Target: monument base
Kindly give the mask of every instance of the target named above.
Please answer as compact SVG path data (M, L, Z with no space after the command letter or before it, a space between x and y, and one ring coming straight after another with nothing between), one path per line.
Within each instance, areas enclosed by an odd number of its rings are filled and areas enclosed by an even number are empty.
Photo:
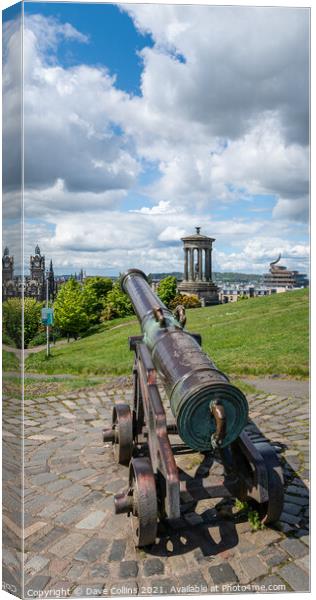
M189 281L183 280L178 286L179 293L186 295L196 295L199 299L203 306L215 305L220 303L219 298L218 287L211 281Z

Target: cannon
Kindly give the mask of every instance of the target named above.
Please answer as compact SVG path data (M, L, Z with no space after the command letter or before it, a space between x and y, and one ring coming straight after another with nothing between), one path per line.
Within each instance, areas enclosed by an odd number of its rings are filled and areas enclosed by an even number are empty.
M232 497L255 504L263 524L272 523L280 517L283 505L283 474L275 449L249 421L247 400L242 391L230 383L229 379L201 349L201 335L184 330L185 319L183 306L173 314L153 292L144 273L137 269L131 269L121 277L121 288L130 297L143 334L129 338L129 346L134 353L132 406L118 402L113 409L111 429L103 430L103 441L112 443L117 462L129 466L129 489L114 496L116 514L125 513L131 518L135 545L140 547L155 543L158 521L163 520L175 524L181 516L182 504L181 497L186 490L196 499ZM195 481L181 480L175 457L179 445L171 443L174 435L182 442L184 448L201 453L210 458L216 457L224 467L224 480L206 478ZM163 386L173 418L168 421L158 385Z

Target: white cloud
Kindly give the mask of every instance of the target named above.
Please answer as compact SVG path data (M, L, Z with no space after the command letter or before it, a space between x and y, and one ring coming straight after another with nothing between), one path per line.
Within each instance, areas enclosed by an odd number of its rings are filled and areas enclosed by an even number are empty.
M53 186L41 189L33 188L26 189L24 196L24 201L26 217L35 217L40 215L48 219L55 219L57 213L68 213L79 212L80 214L89 213L93 211L107 211L108 209L118 207L126 193L122 190L110 190L102 192L86 191L70 191L65 187L65 183L62 179L58 179Z
M140 30L151 33L155 41L154 48L143 51L145 66L142 82L144 95L156 109L181 115L187 120L201 122L211 134L234 138L248 129L250 119L255 119L265 110L277 110L288 134L296 132L300 142L307 135L308 63L309 44L308 34L309 10L259 7L167 6L125 5L126 10L134 19ZM174 56L175 51L184 56L186 64L177 61Z
M34 37L34 42L38 51L42 53L47 52L48 49L55 53L58 47L59 41L67 40L76 41L82 43L88 43L89 39L88 36L80 32L69 23L61 23L58 19L51 16L44 16L40 14L34 14L32 15L25 15L25 26L27 31L33 33Z
M140 153L148 159L157 161L162 178L147 190L154 198L166 201L171 197L173 204L211 208L220 201L239 200L239 194L232 194L227 187L228 183L236 187L243 186L248 194L269 193L281 199L292 197L300 198L308 193L308 151L305 145L308 140L308 11L277 8L158 6L136 5L124 6L141 31L151 33L155 41L154 47L143 49L142 99L133 98L123 118L125 128L135 139ZM177 59L177 53L184 57L185 63Z
M171 206L171 202L169 201L164 201L162 200L156 205L152 207L146 207L146 206L139 209L131 210L129 211L131 212L143 214L153 215L166 214L171 214L175 212L175 208Z
M117 106L128 100L128 96L114 87L114 79L110 77L106 69L79 65L67 69L59 66L55 52L61 39L87 42L87 38L68 24L38 15L34 15L25 19L24 42L24 128L25 150L25 184L27 188L47 188L53 186L59 178L65 182L65 188L71 192L107 192L111 190L128 190L135 183L141 168L131 142L125 135L116 132L114 126ZM17 145L17 124L20 112L19 95L20 86L19 73L15 74L14 65L18 61L16 55L20 33L18 27L7 27L4 74L6 158L11 165L16 164L16 168L6 169L5 188L9 189L16 185L19 166L15 157Z
M234 252L216 252L214 264L214 269L222 271L233 271L237 270L241 272L252 273L259 273L268 272L270 262L276 259L280 253L281 259L280 263L290 269L294 267L305 273L309 271L309 264L308 260L309 254L309 244L299 244L294 246L280 237L275 236L269 237L263 237L257 240L251 240L243 246L243 247L238 253Z
M46 35L49 48L56 49L59 38L64 37L88 41L69 25L35 16L27 20L26 47L26 74L29 54L37 69L30 71L26 87L25 136L27 148L32 143L32 152L25 157L26 181L32 186L53 185L57 178L63 179L69 191L87 190L97 192L113 189L132 189L140 172L138 157L156 162L162 177L146 190L158 204L170 202L179 209L182 205L209 208L218 202L237 199L227 185L242 186L251 194L268 192L276 195L279 199L306 195L308 175L308 153L299 143L303 134L298 135L295 143L288 134L284 116L295 109L306 126L308 108L305 95L308 72L308 48L304 38L308 21L308 11L285 11L281 9L237 9L218 7L181 7L130 5L126 8L140 29L151 32L155 40L155 47L143 49L142 97L131 97L115 88L114 82L105 69L80 66L66 69L48 64L42 49ZM115 135L112 124L118 123L126 134ZM176 59L175 51L185 56L185 64ZM271 32L276 33L272 44Z
M25 229L27 242L26 249L32 249L37 241L58 268L77 269L82 267L88 270L97 268L109 272L121 271L133 267L143 268L146 272L183 270L183 250L180 238L192 232L193 225L202 225L202 233L214 236L216 240L214 247L214 269L221 270L234 262L244 270L251 272L261 272L267 268L269 262L277 250L300 258L309 248L304 244L298 245L295 252L291 251L291 244L282 238L288 234L283 224L271 226L269 222L259 221L248 222L238 219L216 221L199 214L193 224L191 214L184 211L180 214L130 214L108 209L104 212L100 211L89 212L86 219L79 213L54 213L54 228L40 224L38 231L27 223Z
M168 226L159 234L158 239L159 241L168 242L174 241L178 243L181 238L185 235L185 230L174 226Z
M308 197L306 196L302 198L288 199L285 198L279 199L272 212L273 217L279 219L292 220L296 222L300 222L304 221L308 222L309 218L309 206Z
M182 249L178 239L200 224L206 234L216 237L214 260L219 268L261 270L275 248L282 248L289 256L292 247L304 247L304 229L300 226L308 217L309 156L306 144L308 127L308 10L269 8L127 5L126 9L140 30L152 33L155 44L141 51L142 66L141 96L132 96L119 89L106 67L79 65L66 68L58 62L58 46L61 40L88 44L89 38L69 24L35 14L26 20L24 56L25 146L25 204L27 217L44 221L38 229L26 226L27 248L38 241L57 264L70 268L112 268L119 271L130 266L138 266L148 271L182 269ZM14 188L20 168L16 151L19 146L16 123L19 113L19 74L14 71L19 34L17 26L7 26L4 71L5 112L4 127L7 158L13 167L4 181L5 201L13 200L6 215L13 218L20 204ZM271 220L262 219L251 199L256 193L276 198ZM154 183L140 187L139 176L149 166L155 171ZM136 210L129 207L129 199L141 195L148 197L148 205ZM235 208L242 197L249 200L249 215L242 219ZM218 218L219 208L227 208L227 218Z
M231 142L223 153L214 156L213 165L213 174L215 181L230 182L237 186L246 188L251 193L269 193L282 196L290 194L294 198L308 192L309 166L308 153L306 149L298 144L287 144L281 134L278 121L274 116L267 116L257 123L253 129L245 135L237 140Z
M292 257L299 256L308 257L309 253L309 248L307 244L300 244L296 245L290 244L280 237L274 236L273 239L267 236L260 239L248 240L243 250L243 255L250 260L267 262L271 260L279 254Z

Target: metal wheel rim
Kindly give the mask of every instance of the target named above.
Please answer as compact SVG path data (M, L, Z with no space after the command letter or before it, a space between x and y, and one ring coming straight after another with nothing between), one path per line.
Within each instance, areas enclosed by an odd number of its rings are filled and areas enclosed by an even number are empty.
M154 543L157 535L157 515L158 517L156 486L155 479L150 462L148 458L131 459L130 468L130 488L133 494L133 511L131 514L131 518L133 534L133 538L135 546L140 547L146 546Z
M278 520L283 510L284 496L284 488L283 471L278 459L277 455L271 446L268 442L258 442L256 447L262 456L264 460L267 471L268 479L268 488L269 500L260 507L261 522L264 524L272 523Z
M114 431L113 446L114 454L116 462L125 465L129 463L132 456L133 446L133 422L130 407L126 404L118 404L113 407L112 422L112 427Z

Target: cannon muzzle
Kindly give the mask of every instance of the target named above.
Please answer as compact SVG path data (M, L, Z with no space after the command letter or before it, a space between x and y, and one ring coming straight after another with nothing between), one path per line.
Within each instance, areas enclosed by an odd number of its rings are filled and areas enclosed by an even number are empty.
M145 273L136 269L131 269L121 277L121 287L129 296L141 326L144 341L151 354L153 363L160 377L169 399L171 409L176 421L179 435L190 448L202 451L207 451L226 446L236 440L247 423L248 417L248 405L244 394L236 387L231 384L227 376L216 368L215 364L202 350L195 338L186 331L172 313L155 294L149 285Z

